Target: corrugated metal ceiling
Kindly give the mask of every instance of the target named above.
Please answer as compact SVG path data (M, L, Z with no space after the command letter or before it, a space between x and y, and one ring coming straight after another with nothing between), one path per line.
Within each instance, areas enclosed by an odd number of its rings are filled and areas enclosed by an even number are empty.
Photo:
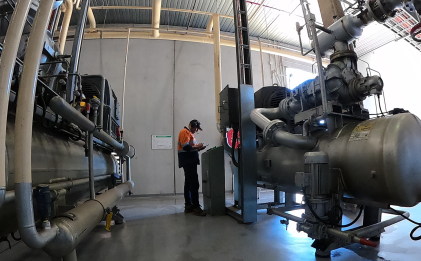
M297 33L295 27L296 22L304 25L304 20L302 16L302 8L299 6L300 0L249 0L247 5L250 21L249 20L250 35L271 41L281 45L297 48L299 45ZM93 10L99 28L104 25L121 24L133 24L146 25L151 24L152 18L152 14L151 10L126 10L122 9L98 10ZM167 8L186 9L232 16L232 0L162 0L162 7ZM396 39L396 34L384 26L376 24L368 26L365 30L366 31L358 41L356 51L359 56L367 53ZM161 13L161 26L168 26L185 27L185 29L205 29L208 22L209 16L201 14L175 12L163 10ZM137 6L152 7L152 0L91 0L91 6ZM234 33L234 28L233 19L225 18L221 18L221 32ZM309 0L311 10L316 16L316 20L321 24L321 17L317 2L317 0ZM354 12L348 3L355 4L356 0L349 0L345 1L341 1L346 13L350 13ZM305 31L302 32L304 49L310 49L309 41L306 35ZM71 23L76 24L76 14ZM263 1L263 6L259 6Z

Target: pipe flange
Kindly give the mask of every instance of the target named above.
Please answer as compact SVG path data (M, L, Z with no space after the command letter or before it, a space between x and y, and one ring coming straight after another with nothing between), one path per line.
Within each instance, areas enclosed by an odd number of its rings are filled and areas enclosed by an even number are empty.
M275 131L279 129L283 129L284 130L286 125L283 121L279 120L272 120L265 128L263 132L264 139L267 144L269 144L274 147L279 146L281 145L279 144L273 140L273 135Z

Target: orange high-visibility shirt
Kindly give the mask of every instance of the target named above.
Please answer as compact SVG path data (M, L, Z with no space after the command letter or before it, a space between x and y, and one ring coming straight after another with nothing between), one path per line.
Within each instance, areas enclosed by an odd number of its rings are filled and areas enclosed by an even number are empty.
M189 145L193 146L194 145L196 144L196 141L194 137L193 133L191 133L189 129L185 127L180 132L178 138L178 151L182 151L184 146Z

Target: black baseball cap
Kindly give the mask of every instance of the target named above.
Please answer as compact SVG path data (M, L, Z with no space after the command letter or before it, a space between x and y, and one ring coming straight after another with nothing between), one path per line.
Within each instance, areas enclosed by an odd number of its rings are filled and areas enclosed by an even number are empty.
M190 125L191 127L195 127L202 131L201 127L201 123L197 120L195 119L190 121Z

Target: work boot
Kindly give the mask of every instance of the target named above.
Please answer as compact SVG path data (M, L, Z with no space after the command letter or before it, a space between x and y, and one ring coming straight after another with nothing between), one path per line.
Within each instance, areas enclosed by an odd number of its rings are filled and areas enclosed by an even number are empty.
M189 213L193 212L194 208L193 209L193 205L185 205L185 208L184 213Z
M196 207L193 209L193 214L197 216L206 216L206 212L205 212L201 209L200 205Z

